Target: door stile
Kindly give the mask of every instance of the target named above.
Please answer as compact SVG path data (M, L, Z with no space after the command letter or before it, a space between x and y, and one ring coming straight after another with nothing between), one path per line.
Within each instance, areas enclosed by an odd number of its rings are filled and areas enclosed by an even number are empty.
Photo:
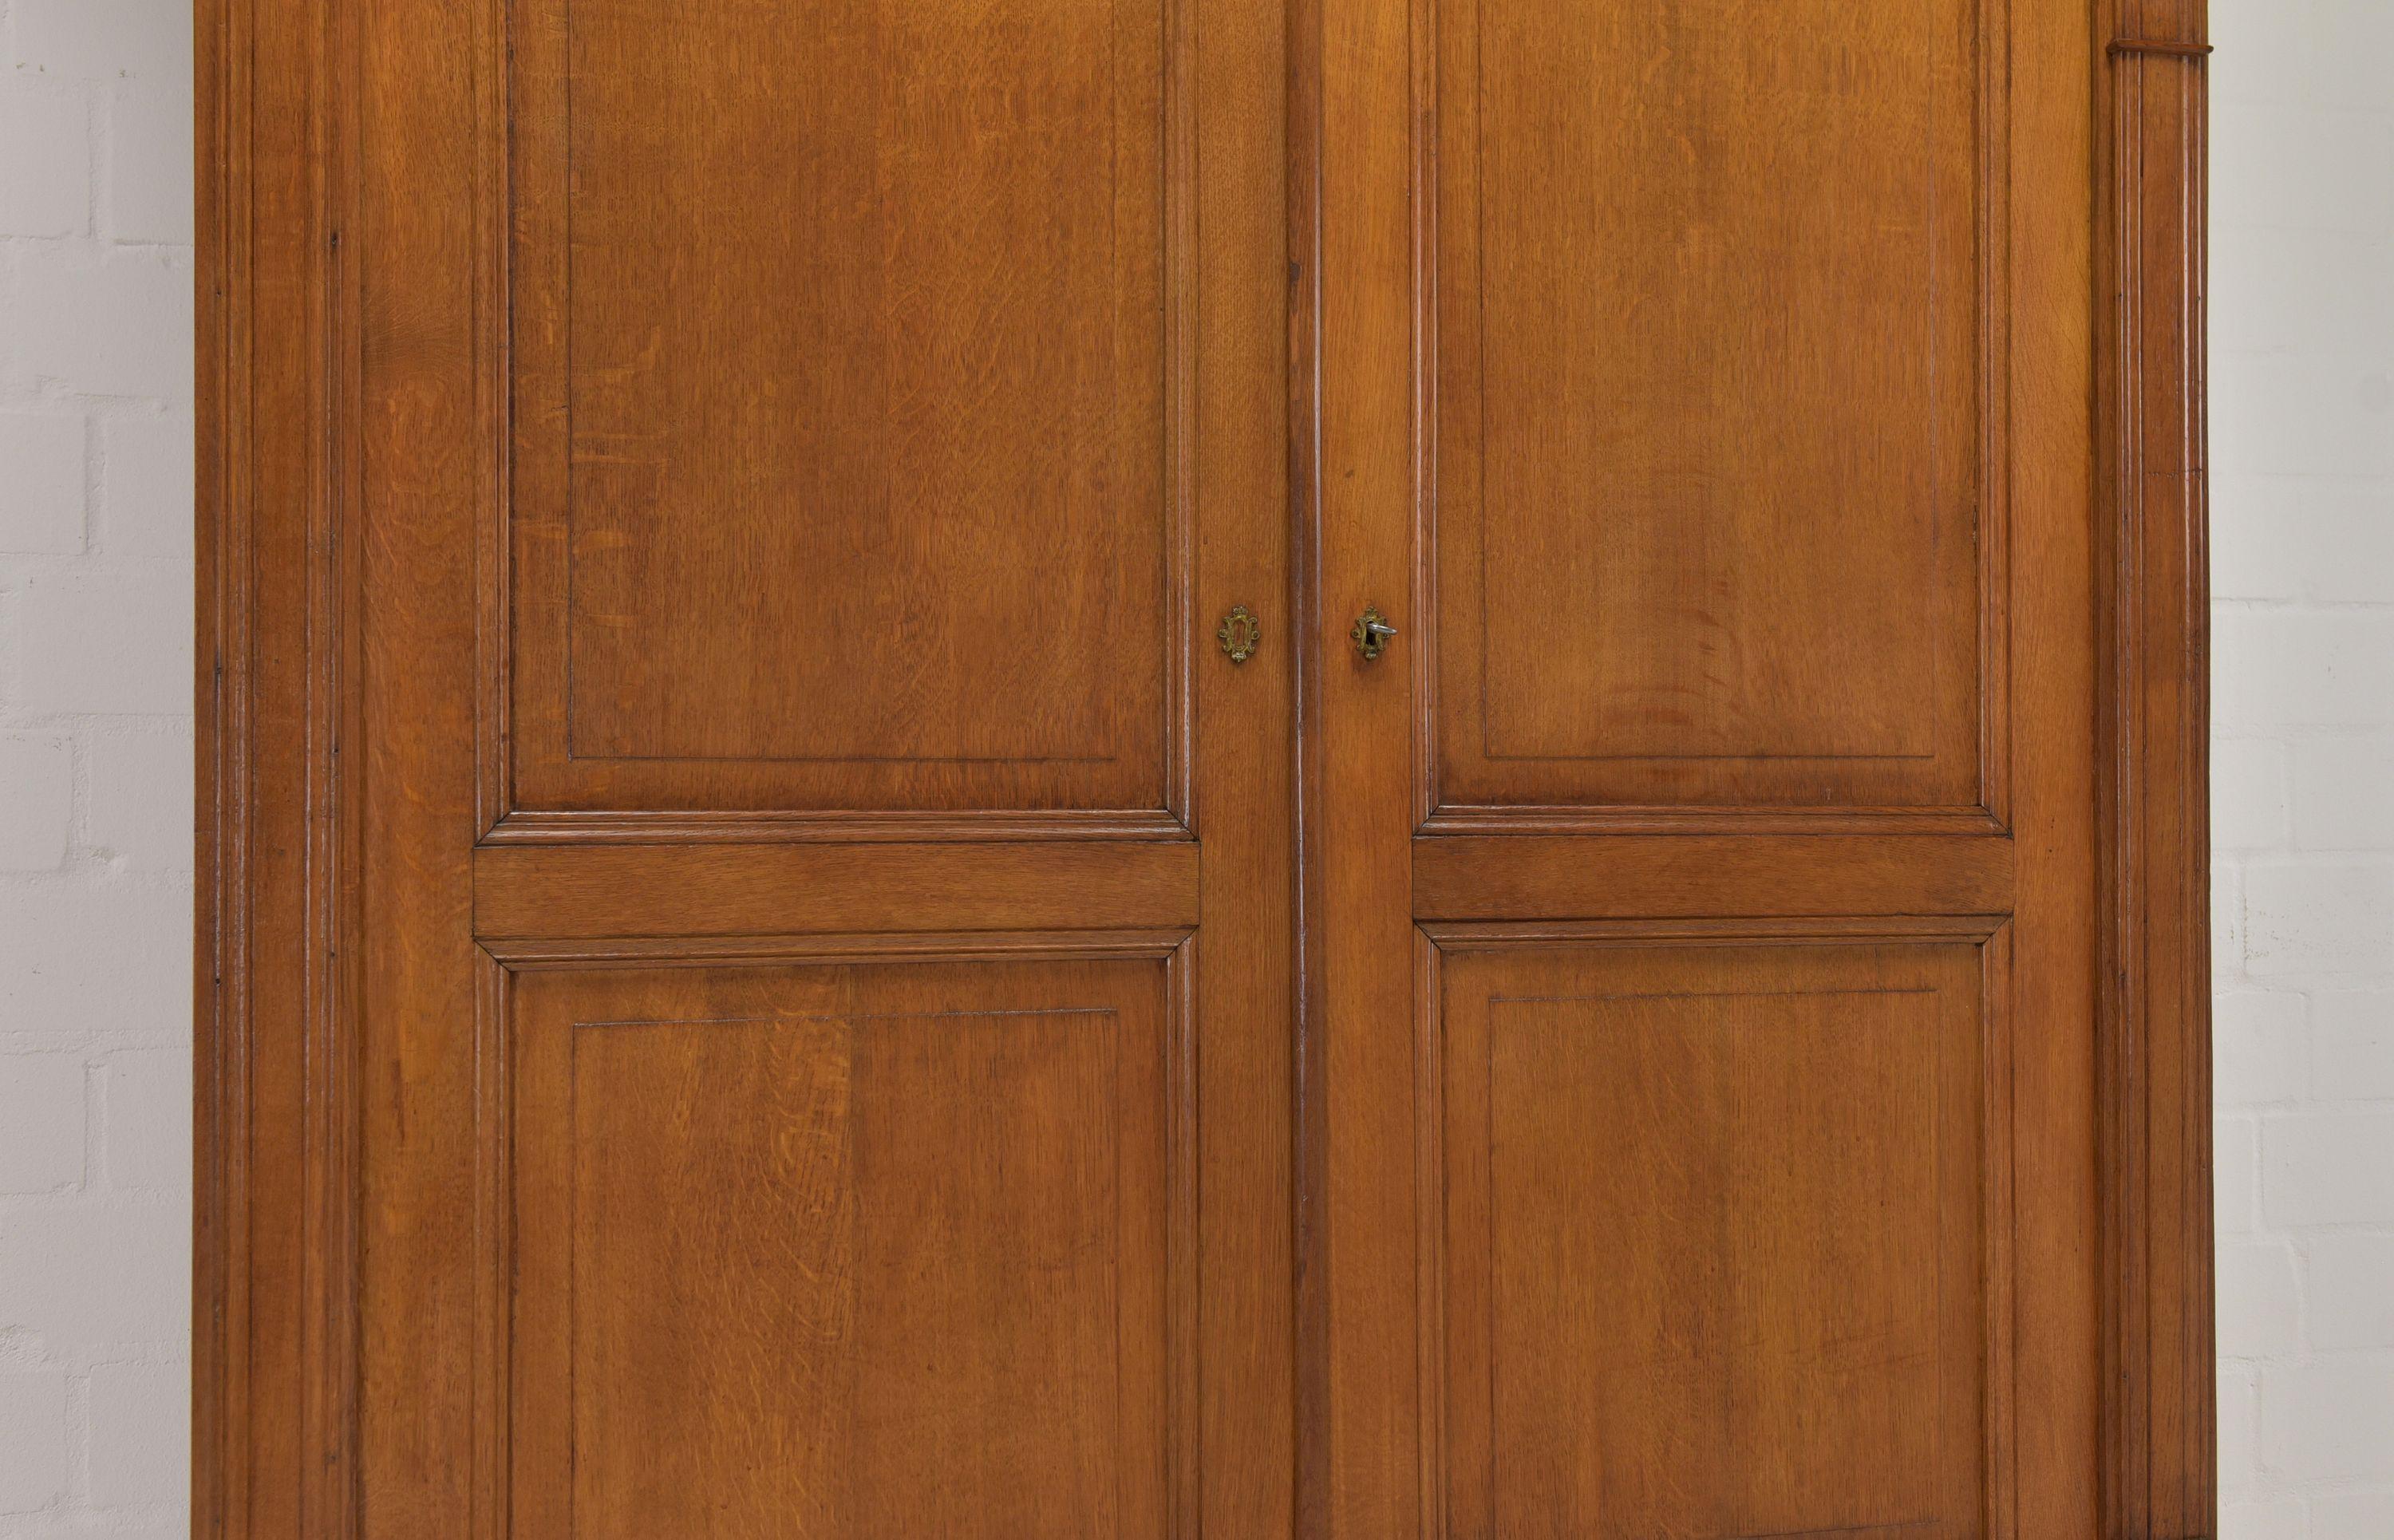
M1318 732L1321 847L1320 1069L1324 1096L1308 1100L1322 1148L1317 1191L1324 1267L1328 1403L1317 1424L1320 1493L1309 1534L1350 1540L1421 1533L1422 1513L1413 1099L1415 957L1407 844L1414 822L1413 654L1420 646L1410 546L1415 502L1417 351L1415 11L1409 6L1321 0L1321 269L1320 610L1306 631L1323 682ZM1399 630L1378 659L1366 662L1348 634L1369 606Z
M1290 715L1291 1125L1292 1362L1290 1374L1292 1526L1296 1536L1328 1535L1333 1509L1331 1290L1330 1286L1327 955L1324 699L1322 560L1324 505L1323 427L1325 0L1285 0L1286 124L1288 634L1292 643Z

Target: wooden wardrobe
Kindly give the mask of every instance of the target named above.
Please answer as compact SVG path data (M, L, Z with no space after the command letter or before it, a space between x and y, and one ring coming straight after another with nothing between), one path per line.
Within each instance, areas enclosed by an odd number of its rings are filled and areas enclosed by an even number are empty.
M2206 926L2203 0L200 0L200 804L195 1535L235 1540L2195 1540L2214 1532Z

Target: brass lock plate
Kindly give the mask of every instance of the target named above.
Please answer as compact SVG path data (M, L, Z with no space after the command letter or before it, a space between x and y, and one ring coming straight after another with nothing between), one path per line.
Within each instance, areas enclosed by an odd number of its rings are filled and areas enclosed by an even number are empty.
M1368 607L1350 628L1349 636L1362 659L1367 662L1376 661L1382 654L1388 641L1396 637L1397 630L1375 607Z
M1235 665L1243 664L1258 650L1261 638L1259 620L1245 605L1232 607L1217 630L1217 638L1222 651Z

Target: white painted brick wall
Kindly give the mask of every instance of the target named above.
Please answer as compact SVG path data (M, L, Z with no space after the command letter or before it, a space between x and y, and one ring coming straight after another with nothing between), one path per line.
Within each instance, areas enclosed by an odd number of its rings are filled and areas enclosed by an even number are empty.
M190 339L190 27L182 0L0 0L0 1540L179 1533L183 1520L188 1231ZM2227 1540L2374 1540L2394 1534L2394 0L2216 0L2215 386L2218 704L2217 777L2222 1429Z
M2216 636L2216 1060L2223 1540L2384 1540L2394 1535L2394 0L2215 0L2213 333Z
M188 0L0 0L0 1540L179 1535L186 1524L190 1135L189 954L191 843L191 56Z

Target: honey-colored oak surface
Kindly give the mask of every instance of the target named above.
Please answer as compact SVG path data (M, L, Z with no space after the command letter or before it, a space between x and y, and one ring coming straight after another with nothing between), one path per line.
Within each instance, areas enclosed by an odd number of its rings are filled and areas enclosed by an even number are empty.
M202 187L201 905L193 1514L209 1540L2192 1540L2214 1533L2203 950L2201 0L204 0L198 10ZM1234 605L1256 619L1240 660L1213 641ZM1348 638L1368 607L1395 629L1369 660Z
M1986 1262L2009 1217L1989 1204L2008 1129L1989 1126L1980 947L1966 940L1840 945L1801 936L1717 948L1609 942L1484 953L1450 939L1433 1001L1434 1100L1426 1116L1430 1307L1422 1328L1438 1345L1452 1533L1493 1536L1775 1535L1831 1532L1883 1536L1975 1533L1987 1451L1980 1443L1985 1380L2011 1370L1987 1354L2009 1331L1987 1313Z
M481 849L474 862L475 924L484 939L896 930L1024 930L1191 927L1201 919L1199 847L1193 842L1056 841L1032 845L976 841L949 847L844 843L612 846L588 849L517 845Z
M285 564L216 617L270 628L298 603L297 642L211 640L210 657L267 661L216 727L262 778L322 747L291 878L279 825L218 824L226 858L259 874L249 978L307 957L307 984L224 1002L217 1020L302 1031L311 1046L219 1084L216 1191L253 1180L257 1205L218 1218L221 1266L245 1280L207 1340L257 1344L201 1412L211 1533L470 1538L1285 1533L1293 1501L1290 754L1282 18L1268 5L1207 19L1181 1L786 7L522 0L417 7L224 6L203 29L243 204L217 204L212 248L233 326L211 356L242 384L211 399L291 459L270 469L225 435L227 584ZM280 1293L273 1185L289 1170L306 1263ZM1234 603L1262 617L1257 652L1240 665L1198 642ZM276 242L297 196L322 248L295 270ZM309 104L306 147L253 154L285 128L275 92ZM286 1387L340 1383L279 1420Z
M1319 1533L1341 1537L1840 1533L1968 1540L2105 1536L2104 1204L2098 1074L2109 1028L2097 985L2101 716L2098 364L2096 85L2110 16L2076 0L1982 0L1893 7L1322 0L1324 260L1322 749L1335 786L1322 833L1323 1144L1314 1244ZM1382 663L1363 664L1338 633L1369 602L1401 633Z
M2004 159L1979 110L1989 80L1980 26L2001 36L2003 0L1861 7L1827 0L1765 6L1596 6L1534 0L1449 0L1424 10L1418 66L1436 94L1433 270L1437 373L1427 380L1436 449L1435 554L1437 790L1441 802L1971 806L1980 801L1981 568L2001 551L2003 418L1990 415L1988 363L2006 310L1985 304Z
M1194 1259L1191 1152L1172 1138L1189 1066L1160 959L1138 961L591 970L529 974L508 991L506 1093L485 1113L507 1126L512 1255L488 1258L512 1270L514 1506L520 1531L637 1539L703 1524L717 1533L886 1535L986 1533L1074 1536L1162 1532L1169 1441L1194 1433L1169 1421L1177 1358L1196 1350L1171 1306L1194 1282L1172 1274Z
M2003 837L1703 835L1674 837L1611 836L1425 836L1414 841L1413 913L1423 920L1519 920L1671 916L1992 915L2010 912L2015 889L2015 847Z
M2111 425L2103 465L2114 518L2104 583L2107 695L2103 942L2106 1020L2100 1113L2107 1196L2117 1218L2105 1232L2102 1353L2115 1393L2106 1402L2107 1520L2120 1533L2207 1534L2218 1526L2210 1135L2211 1120L2209 876L2207 807L2209 607L2203 308L2206 288L2207 0L2120 0L2101 107L2107 209L2098 271L2117 296L2099 388Z
M1164 0L978 7L839 4L797 18L766 6L545 0L509 7L509 569L493 601L510 621L511 808L945 811L959 809L1176 809L1188 627L1163 625L1188 582L1191 410L1195 145L1164 105L1195 107L1194 48L1174 38Z

